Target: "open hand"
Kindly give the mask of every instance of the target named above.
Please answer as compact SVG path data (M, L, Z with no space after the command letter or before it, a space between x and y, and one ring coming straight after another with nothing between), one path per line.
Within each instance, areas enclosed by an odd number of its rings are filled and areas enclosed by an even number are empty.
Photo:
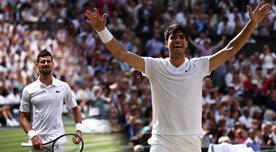
M261 22L265 17L272 13L270 10L270 6L267 2L266 5L264 1L261 1L257 6L253 12L251 6L247 6L250 18L253 23L257 24Z
M86 10L85 15L88 19L86 22L91 25L92 28L98 32L103 30L106 24L106 14L103 14L101 17L97 8L94 8L94 12L92 12L88 10Z

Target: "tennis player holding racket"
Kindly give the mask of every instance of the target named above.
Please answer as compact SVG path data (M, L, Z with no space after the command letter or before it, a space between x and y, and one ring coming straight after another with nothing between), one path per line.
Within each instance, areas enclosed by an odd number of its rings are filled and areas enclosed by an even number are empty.
M37 57L36 66L39 71L39 78L35 81L24 88L22 95L22 99L19 110L20 112L20 123L23 129L28 135L33 147L30 151L42 151L43 147L43 143L49 142L55 139L61 135L65 134L63 126L62 118L63 104L65 104L72 109L74 120L76 124L76 130L75 134L82 137L82 124L81 114L78 106L73 96L70 88L68 84L53 77L52 70L54 66L53 58L50 52L44 50L39 53ZM31 111L31 115L32 123L29 122L29 115Z
M162 58L142 57L132 53L125 49L112 35L106 27L106 15L101 16L95 7L94 12L87 10L85 14L88 19L87 21L98 34L102 41L110 52L118 59L126 63L134 68L138 71L142 72L150 81L152 94L153 124L152 136L148 141L151 146L150 152L201 152L200 134L202 133L202 88L203 78L211 73L211 71L217 68L227 60L236 54L249 39L255 27L267 16L271 13L269 4L265 4L264 2L260 2L253 12L249 6L248 9L250 19L243 29L235 38L231 40L227 46L213 55L190 59L186 58L186 50L188 46L187 36L183 27L176 24L169 26L165 33L165 44L169 51L169 57L164 59Z

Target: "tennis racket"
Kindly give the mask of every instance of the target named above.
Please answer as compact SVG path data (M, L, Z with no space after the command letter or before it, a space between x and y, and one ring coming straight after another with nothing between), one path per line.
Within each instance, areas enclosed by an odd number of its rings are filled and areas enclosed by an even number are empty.
M84 145L83 139L79 136L80 135L69 133L71 134L64 134L49 142L43 144L43 150L45 150L47 152L82 152ZM32 143L21 143L21 147L32 147Z

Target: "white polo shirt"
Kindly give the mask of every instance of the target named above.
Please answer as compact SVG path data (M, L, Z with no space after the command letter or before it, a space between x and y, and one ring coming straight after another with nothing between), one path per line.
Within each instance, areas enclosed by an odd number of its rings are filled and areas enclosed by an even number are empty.
M70 108L77 106L75 99L72 95L71 89L68 84L53 77L52 85L48 86L44 85L39 79L25 87L22 94L22 99L20 105L19 111L24 112L30 112L32 107L32 128L37 132L43 143L54 139L58 136L64 133L62 118L63 104L66 104Z
M176 67L170 63L169 58L164 59L162 58L158 58L144 57L145 63L145 73L142 74L149 78L151 88L152 96L153 118L153 127L152 134L169 135L199 135L202 131L202 103L203 101L202 96L202 92L203 78L210 74L209 69L209 56L204 56L206 57L194 58L190 60L186 58L184 63L180 66Z

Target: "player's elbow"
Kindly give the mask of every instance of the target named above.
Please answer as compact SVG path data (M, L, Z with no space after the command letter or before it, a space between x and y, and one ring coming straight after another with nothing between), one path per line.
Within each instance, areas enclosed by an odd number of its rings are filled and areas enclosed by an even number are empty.
M227 52L228 56L233 56L242 48L240 46L236 45L229 45L231 44L228 45L223 49Z
M231 41L230 42L225 48L230 52L234 54L235 54L242 48L244 44L243 43L241 39L241 41L233 40Z

